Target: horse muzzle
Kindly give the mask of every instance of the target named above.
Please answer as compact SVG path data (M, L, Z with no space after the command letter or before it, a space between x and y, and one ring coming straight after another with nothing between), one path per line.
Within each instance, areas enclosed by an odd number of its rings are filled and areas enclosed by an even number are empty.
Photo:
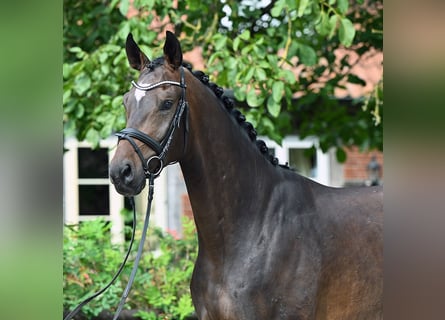
M140 168L135 166L132 162L127 160L128 161L114 162L110 164L109 172L110 180L114 185L117 192L125 196L133 196L138 194L142 191L145 186L146 181L145 176Z

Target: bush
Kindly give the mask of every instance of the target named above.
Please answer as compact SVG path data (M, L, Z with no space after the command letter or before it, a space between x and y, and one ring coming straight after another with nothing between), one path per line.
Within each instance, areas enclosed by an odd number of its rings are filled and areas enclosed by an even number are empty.
M139 267L137 274L125 306L128 309L139 310L136 314L140 319L148 320L165 319L183 319L192 314L194 310L190 295L189 286L197 253L197 242L194 224L192 220L186 218L183 225L184 234L182 239L177 239L157 228L150 227L147 237L147 243ZM121 246L111 244L110 233L110 224L102 219L83 222L78 226L66 226L64 231L63 268L64 310L71 310L84 299L99 290L107 284L117 270L124 257L124 252L128 246L128 242ZM101 311L106 310L114 312L129 277L134 259L130 257L126 267L115 283L104 293L82 308L83 314L89 318L98 316ZM136 255L137 240L132 254ZM136 233L136 240L141 238Z

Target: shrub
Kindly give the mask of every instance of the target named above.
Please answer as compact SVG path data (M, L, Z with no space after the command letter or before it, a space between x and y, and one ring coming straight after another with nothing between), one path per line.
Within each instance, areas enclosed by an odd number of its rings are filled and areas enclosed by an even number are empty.
M150 227L147 237L147 243L133 285L124 308L138 310L136 315L144 320L167 319L183 319L190 315L194 310L190 296L189 285L197 253L197 242L194 224L192 220L186 218L183 222L183 237L179 240L157 228ZM128 241L122 246L112 244L110 240L110 224L102 219L83 222L78 226L66 226L64 231L63 268L64 310L71 310L81 301L106 285L110 280L123 259L125 250L129 245ZM126 267L115 283L104 293L82 308L82 312L89 318L96 316L103 310L114 312L130 275L133 260L130 256ZM138 241L132 251L135 256ZM141 238L136 233L136 240Z

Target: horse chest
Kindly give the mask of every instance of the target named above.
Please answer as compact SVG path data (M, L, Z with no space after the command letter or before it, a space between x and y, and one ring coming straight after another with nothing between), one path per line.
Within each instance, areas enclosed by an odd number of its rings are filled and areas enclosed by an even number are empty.
M242 290L238 290L227 284L207 282L205 288L203 288L197 292L192 292L193 299L195 303L196 310L200 320L221 319L229 320L256 319L261 319L249 310L248 310L252 304L251 299Z
M229 265L225 268L221 265L216 267L206 268L199 264L192 281L192 296L199 319L238 319L259 319L308 319L312 312L312 307L307 308L314 297L309 290L304 290L309 295L295 296L295 275L288 270L284 271L277 265L274 271L261 267L265 265L251 264L247 260L242 263ZM300 281L300 285L305 285Z

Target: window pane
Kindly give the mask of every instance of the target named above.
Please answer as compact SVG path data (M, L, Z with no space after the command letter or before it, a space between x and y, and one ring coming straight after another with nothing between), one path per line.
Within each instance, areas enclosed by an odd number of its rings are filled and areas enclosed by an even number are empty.
M289 148L289 165L302 175L312 178L316 176L316 158L315 154L308 156L305 154L307 149L299 149Z
M78 158L79 178L108 178L108 149L102 148L94 150L87 148L78 148Z
M109 215L109 185L79 185L79 215Z

